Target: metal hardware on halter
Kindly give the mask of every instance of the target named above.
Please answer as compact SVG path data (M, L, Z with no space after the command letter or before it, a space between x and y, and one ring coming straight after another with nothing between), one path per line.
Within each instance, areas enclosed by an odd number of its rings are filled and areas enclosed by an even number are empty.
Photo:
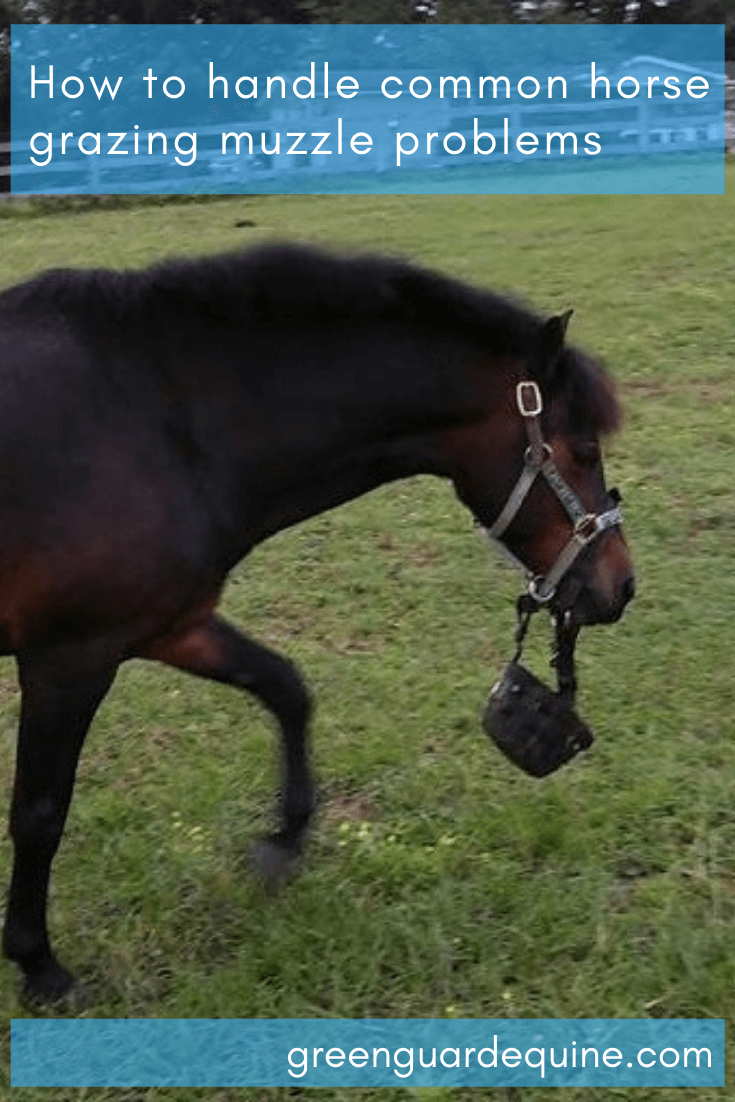
M622 523L621 512L618 505L602 514L589 513L576 493L566 482L554 464L552 448L543 440L540 422L543 402L539 386L534 380L523 380L516 385L516 401L519 412L525 421L529 442L525 455L524 467L505 505L492 525L484 531L488 536L499 542L519 511L538 475L542 475L561 503L573 524L572 536L545 577L531 577L528 594L539 604L545 604L551 600L559 583L583 549L606 530ZM514 564L525 570L525 566L501 543L503 549Z
M517 384L516 391L517 402L519 410L524 417L535 417L541 414L543 407L540 390L536 382L531 380L525 380ZM533 408L526 408L525 395L527 391L530 391L533 401Z

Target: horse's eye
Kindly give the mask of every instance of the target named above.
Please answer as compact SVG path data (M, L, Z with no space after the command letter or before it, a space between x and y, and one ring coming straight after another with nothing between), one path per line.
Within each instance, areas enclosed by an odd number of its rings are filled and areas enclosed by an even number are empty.
M600 460L600 449L599 444L595 441L588 441L575 444L573 451L575 459L580 463L587 465L594 466Z

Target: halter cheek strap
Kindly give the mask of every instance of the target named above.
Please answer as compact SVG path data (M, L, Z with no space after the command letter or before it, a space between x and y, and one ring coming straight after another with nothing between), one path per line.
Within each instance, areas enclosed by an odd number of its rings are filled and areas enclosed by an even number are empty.
M491 527L485 530L488 536L499 541L519 511L537 477L542 475L561 503L573 525L573 534L545 577L530 577L529 594L540 605L551 600L560 581L587 545L608 529L622 523L621 511L617 505L602 514L589 513L574 490L567 484L553 461L553 450L543 439L540 420L543 404L539 387L534 380L519 382L516 389L517 408L525 421L529 442L525 455L524 467L505 505ZM503 549L513 562L523 570L528 569L501 543Z

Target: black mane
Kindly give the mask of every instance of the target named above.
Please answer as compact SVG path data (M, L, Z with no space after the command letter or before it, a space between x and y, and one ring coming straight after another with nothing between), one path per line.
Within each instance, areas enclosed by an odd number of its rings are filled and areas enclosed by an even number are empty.
M82 338L96 339L114 332L123 340L126 333L159 330L162 322L244 327L247 333L375 324L400 325L457 335L464 343L493 349L493 355L533 359L544 321L528 308L501 296L393 258L373 256L344 257L301 245L266 245L255 249L210 257L170 260L142 270L54 269L0 294L0 306L37 316L55 312L73 326ZM619 421L619 410L609 377L597 363L573 349L565 349L549 399L560 393L568 404L571 419L599 432L613 431Z
M590 430L598 434L614 433L620 426L622 414L616 395L612 379L598 362L573 347L566 347L563 353L552 392L560 395L567 410L570 426L579 430Z

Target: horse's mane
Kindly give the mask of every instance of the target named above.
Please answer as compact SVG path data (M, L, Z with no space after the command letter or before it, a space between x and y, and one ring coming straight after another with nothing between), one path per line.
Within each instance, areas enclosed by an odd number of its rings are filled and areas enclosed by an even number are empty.
M599 362L572 347L565 347L550 397L559 394L568 412L568 420L572 428L589 429L601 434L614 433L620 426L622 412L616 396L613 380Z
M352 330L366 324L404 325L437 333L452 333L481 349L491 348L495 357L533 358L544 321L521 303L399 260L380 256L337 256L303 245L267 245L249 250L202 258L173 259L142 270L54 269L0 294L0 306L36 316L60 313L84 338L97 339L113 332L120 338L157 329L164 320L190 325L245 327L248 333L344 327ZM597 363L574 349L566 348L549 398L558 394L567 402L572 419L603 433L615 429L620 414L609 377Z

